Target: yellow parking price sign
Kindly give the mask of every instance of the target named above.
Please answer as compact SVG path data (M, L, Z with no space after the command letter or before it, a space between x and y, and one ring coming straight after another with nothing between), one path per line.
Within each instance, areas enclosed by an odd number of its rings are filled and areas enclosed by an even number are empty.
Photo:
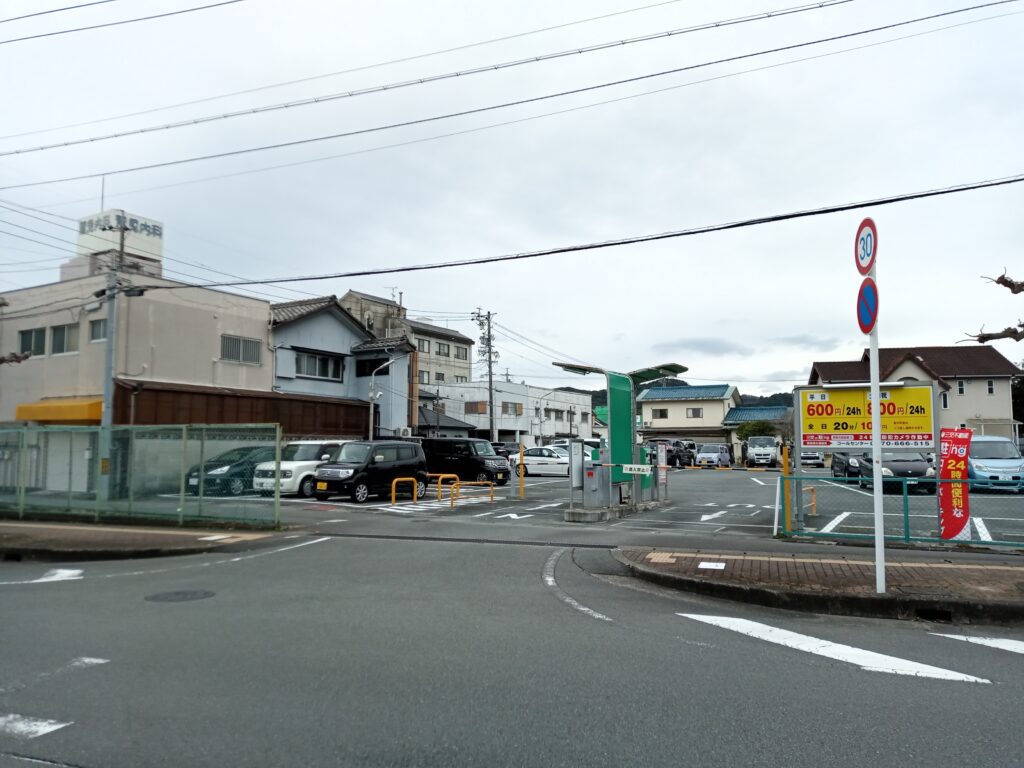
M799 432L802 446L813 448L870 448L872 444L872 420L876 410L871 402L869 387L837 389L809 388L799 390ZM880 392L881 446L885 448L934 449L936 432L933 388L927 385L885 388Z

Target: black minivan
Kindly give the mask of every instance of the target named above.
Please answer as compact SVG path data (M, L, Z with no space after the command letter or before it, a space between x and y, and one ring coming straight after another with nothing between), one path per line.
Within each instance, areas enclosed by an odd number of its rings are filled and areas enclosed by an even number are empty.
M462 438L424 438L421 443L426 459L428 472L439 474L456 474L460 480L481 481L491 481L498 485L505 485L509 482L510 471L507 459L497 454L491 443L485 439Z
M427 465L423 450L415 442L376 440L348 442L338 448L330 461L319 466L315 476L314 497L322 502L335 495L349 495L354 502L363 503L371 494L390 495L393 480L397 478L410 477L416 478L415 494L417 499L424 498L427 488ZM404 495L412 493L412 483L398 485L397 491Z

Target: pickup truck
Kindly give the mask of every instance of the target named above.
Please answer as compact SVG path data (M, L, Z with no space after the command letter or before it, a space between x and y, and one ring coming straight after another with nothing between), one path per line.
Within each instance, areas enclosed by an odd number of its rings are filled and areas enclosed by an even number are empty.
M776 467L778 463L778 450L776 440L773 436L757 436L748 438L747 445L747 463L748 467L763 466Z

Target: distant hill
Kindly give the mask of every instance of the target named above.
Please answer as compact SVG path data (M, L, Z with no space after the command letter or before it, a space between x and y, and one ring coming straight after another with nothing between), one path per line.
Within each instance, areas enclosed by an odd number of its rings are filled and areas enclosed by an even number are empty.
M741 394L741 404L747 406L781 406L792 407L793 404L792 393L781 392L766 396L751 395Z

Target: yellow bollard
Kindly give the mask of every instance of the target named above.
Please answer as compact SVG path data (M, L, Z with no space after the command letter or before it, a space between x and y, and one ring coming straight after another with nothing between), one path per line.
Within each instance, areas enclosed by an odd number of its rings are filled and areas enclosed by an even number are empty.
M412 477L401 477L393 479L391 486L391 503L393 506L396 502L396 488L398 483L410 482L413 486L412 496L414 504L418 502L417 496L418 486L418 482L416 478Z

